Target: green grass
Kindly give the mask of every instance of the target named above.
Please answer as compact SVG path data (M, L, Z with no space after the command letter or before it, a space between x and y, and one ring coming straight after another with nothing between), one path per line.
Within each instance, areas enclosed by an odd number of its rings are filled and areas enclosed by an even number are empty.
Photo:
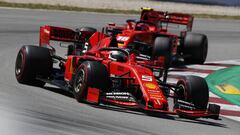
M93 12L110 13L127 14L138 14L140 15L141 10L126 10L108 9L95 8L79 7L74 6L56 5L40 4L22 3L12 3L0 1L0 7L6 7L19 8L36 9L56 10L71 11L76 11L83 12L81 11ZM220 15L202 14L193 14L195 17L200 18L204 18L221 19L233 19L240 20L240 16L232 16Z

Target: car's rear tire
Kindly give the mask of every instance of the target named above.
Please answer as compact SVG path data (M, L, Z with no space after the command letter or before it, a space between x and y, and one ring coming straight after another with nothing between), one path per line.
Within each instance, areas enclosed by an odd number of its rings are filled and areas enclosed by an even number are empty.
M177 85L179 88L176 94L178 98L178 99L189 102L190 103L194 104L195 108L198 110L206 110L207 108L209 97L209 91L207 83L204 78L203 78L196 76L187 76L178 81Z
M205 61L207 56L208 48L208 40L206 35L202 34L190 33L186 33L188 34L184 37L183 50L183 55L187 56L184 59L185 63L188 64L203 64Z
M80 30L78 31L84 31L93 32L93 33L97 31L97 29L90 27L82 27L78 29Z
M168 65L169 65L172 58L171 56L171 52L172 42L171 38L167 37L156 37L156 38L153 45L152 52L152 57L156 58L155 57L163 56L165 59L165 64Z
M106 91L109 89L110 85L110 81L108 73L106 67L102 64L98 62L94 61L86 61L82 63L78 68L75 75L73 87L73 92L74 96L78 102L81 102L85 100L86 99L88 87L96 88L101 90L102 91Z
M162 56L168 56L171 52L171 43L172 43L170 38L168 37L156 37L156 38L154 42L152 51L152 55L153 57L157 56L155 57Z
M53 64L49 49L41 47L30 45L24 45L19 51L16 59L15 68L15 74L16 78L19 83L25 84L42 87L43 86L45 85L45 82L36 79L37 75L38 76L42 78L46 78L50 75L52 70Z
M83 32L84 31L89 33L86 35L87 37L86 36L87 40L92 36L92 33L93 35L96 31L97 33L97 29L90 27L80 27L82 28L77 28L76 31L79 32Z

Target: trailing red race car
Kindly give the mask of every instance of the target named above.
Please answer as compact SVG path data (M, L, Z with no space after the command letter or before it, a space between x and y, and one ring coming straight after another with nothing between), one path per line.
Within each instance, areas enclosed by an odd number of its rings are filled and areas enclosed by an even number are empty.
M217 119L219 116L220 106L212 104L208 104L209 93L206 81L202 78L194 76L187 76L179 80L177 84L166 84L167 74L163 76L163 80L160 79L161 75L156 75L152 72L160 72L161 67L154 67L160 71L153 71L152 67L136 58L140 54L133 50L114 47L111 46L110 40L108 40L109 36L90 28L83 28L76 31L70 29L50 26L44 26L40 28L40 46L26 45L21 48L17 56L15 70L16 79L19 83L37 86L44 86L45 83L50 83L72 93L78 102L86 102L98 105L103 104L108 104L125 107L138 109L147 112L174 114L187 118L197 118L201 117ZM68 49L67 58L63 58L56 54L54 47L50 45L50 40L69 42L74 43L69 45ZM157 57L166 57L170 53L168 45L162 45L156 37L152 48L158 48L159 45L164 46L161 50L156 49L152 49L152 51L155 62L162 60ZM168 98L173 98L174 108L169 108ZM174 94L163 92L170 89ZM57 62L60 65L57 67L52 65Z
M192 29L193 21L194 17L192 15L179 13L171 13L160 11L155 11L152 9L147 8L143 8L142 11L141 16L139 21L133 20L127 20L127 25L121 25L117 26L116 24L110 24L106 27L106 31L117 37L116 38L118 43L118 47L125 48L133 47L137 48L143 52L147 55L151 56L152 54L147 52L149 49L151 53L151 45L156 37L161 37L161 41L163 44L167 44L171 47L173 62L184 61L185 64L203 64L206 60L208 48L208 40L206 35L197 33L191 33ZM146 47L146 45L150 45L150 47Z

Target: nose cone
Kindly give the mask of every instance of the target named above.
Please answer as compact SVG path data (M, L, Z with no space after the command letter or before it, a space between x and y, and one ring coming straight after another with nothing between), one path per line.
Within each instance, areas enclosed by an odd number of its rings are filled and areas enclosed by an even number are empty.
M146 90L148 91L149 98L148 107L151 108L156 109L167 110L168 108L168 104L167 100L164 95L162 91L157 87L156 89L150 89Z
M150 99L148 103L148 107L154 109L168 110L168 104L166 99L162 98L157 98L159 99L153 98L155 99Z

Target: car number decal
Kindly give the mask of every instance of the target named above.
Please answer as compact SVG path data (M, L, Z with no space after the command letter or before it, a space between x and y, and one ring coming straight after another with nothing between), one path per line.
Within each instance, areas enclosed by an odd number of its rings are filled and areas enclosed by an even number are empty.
M142 75L142 80L145 81L152 81L152 76L150 76Z
M118 36L117 39L117 41L121 41L124 42L128 40L130 38L126 36Z

